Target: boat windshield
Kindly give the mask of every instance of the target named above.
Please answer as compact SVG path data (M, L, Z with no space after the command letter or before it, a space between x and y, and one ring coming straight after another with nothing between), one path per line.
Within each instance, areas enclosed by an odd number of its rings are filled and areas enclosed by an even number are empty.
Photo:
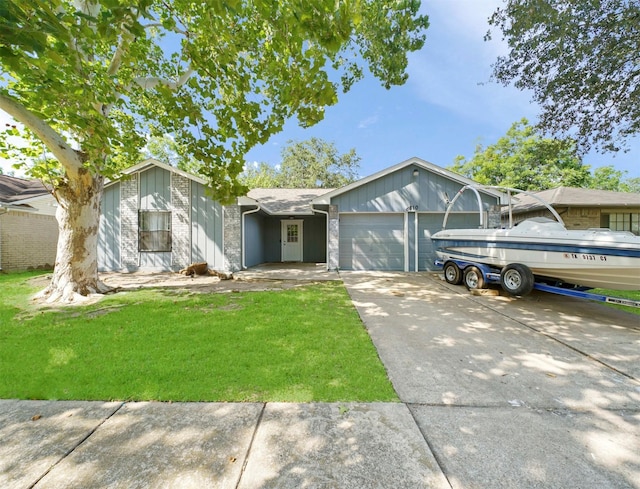
M514 229L521 232L544 232L546 233L554 231L566 231L566 229L563 225L556 221L546 218L533 218L531 219L527 219L517 224Z

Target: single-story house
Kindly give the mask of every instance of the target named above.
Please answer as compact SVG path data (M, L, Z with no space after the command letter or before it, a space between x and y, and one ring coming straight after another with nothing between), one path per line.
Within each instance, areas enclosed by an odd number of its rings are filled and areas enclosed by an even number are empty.
M551 205L562 218L568 229L608 228L613 230L630 231L640 236L640 194L568 187L559 187L554 189L537 192L534 194ZM521 194L513 205L512 210L515 223L527 218L540 216L553 217L543 204L533 197Z
M231 205L223 206L209 196L203 179L153 159L146 160L128 169L124 178L105 184L99 232L98 261L100 271L177 270L191 263L206 261L212 269L234 271L267 262L307 262L326 263L328 269L421 271L432 269L435 256L429 236L441 228L449 196L453 197L470 180L418 158L412 158L339 189L254 189ZM479 221L476 196L469 192L459 198L447 227L476 227ZM500 193L487 189L481 193L484 211L491 209L499 216Z
M38 180L31 180L0 174L0 271L16 271L32 269L52 269L55 263L58 234L58 224L55 216L55 212L57 203L50 190Z

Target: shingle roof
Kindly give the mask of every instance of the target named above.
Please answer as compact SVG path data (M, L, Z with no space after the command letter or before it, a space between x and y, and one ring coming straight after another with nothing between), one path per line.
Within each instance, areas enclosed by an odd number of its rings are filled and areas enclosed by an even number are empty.
M617 192L602 190L566 187L558 187L558 188L537 192L534 194L555 207L562 207L567 206L578 207L640 207L640 194L636 193ZM517 195L517 202L513 206L513 211L517 211L522 212L541 208L544 206L535 199L525 194Z
M0 203L13 204L17 204L25 200L50 194L50 191L38 180L29 180L0 174Z
M319 196L334 190L332 189L294 189L272 188L268 189L260 188L249 190L247 196L258 202L263 209L270 214L280 214L284 215L295 214L300 215L304 214L309 215L313 214L311 205L311 201Z

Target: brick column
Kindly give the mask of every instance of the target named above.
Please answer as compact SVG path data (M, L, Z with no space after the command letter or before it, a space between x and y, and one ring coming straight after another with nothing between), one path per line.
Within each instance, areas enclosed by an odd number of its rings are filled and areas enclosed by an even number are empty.
M223 206L223 224L224 244L223 248L225 269L232 272L237 271L241 269L242 244L241 227L241 213L240 206L236 205Z
M488 222L487 227L490 229L496 229L501 227L501 207L496 205L491 207L488 213L488 218L487 216Z
M172 228L172 268L177 270L185 267L189 265L191 260L191 230L189 214L190 212L190 180L184 176L171 172L171 200L172 220L171 224Z
M138 239L138 185L137 174L135 174L124 180L120 183L121 193L121 261L123 269L130 271L138 270L139 264Z
M334 205L329 205L329 215L326 217L329 219L328 228L329 235L327 240L328 252L328 257L327 270L337 270L339 267L339 219L338 208Z

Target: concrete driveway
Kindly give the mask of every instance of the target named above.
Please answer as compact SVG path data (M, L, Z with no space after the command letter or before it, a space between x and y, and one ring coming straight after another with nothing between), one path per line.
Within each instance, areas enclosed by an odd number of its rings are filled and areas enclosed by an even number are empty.
M406 403L452 488L640 488L640 317L610 309L601 304L539 293L519 299L470 295L464 287L450 285L427 274L341 272L342 277L402 401Z

